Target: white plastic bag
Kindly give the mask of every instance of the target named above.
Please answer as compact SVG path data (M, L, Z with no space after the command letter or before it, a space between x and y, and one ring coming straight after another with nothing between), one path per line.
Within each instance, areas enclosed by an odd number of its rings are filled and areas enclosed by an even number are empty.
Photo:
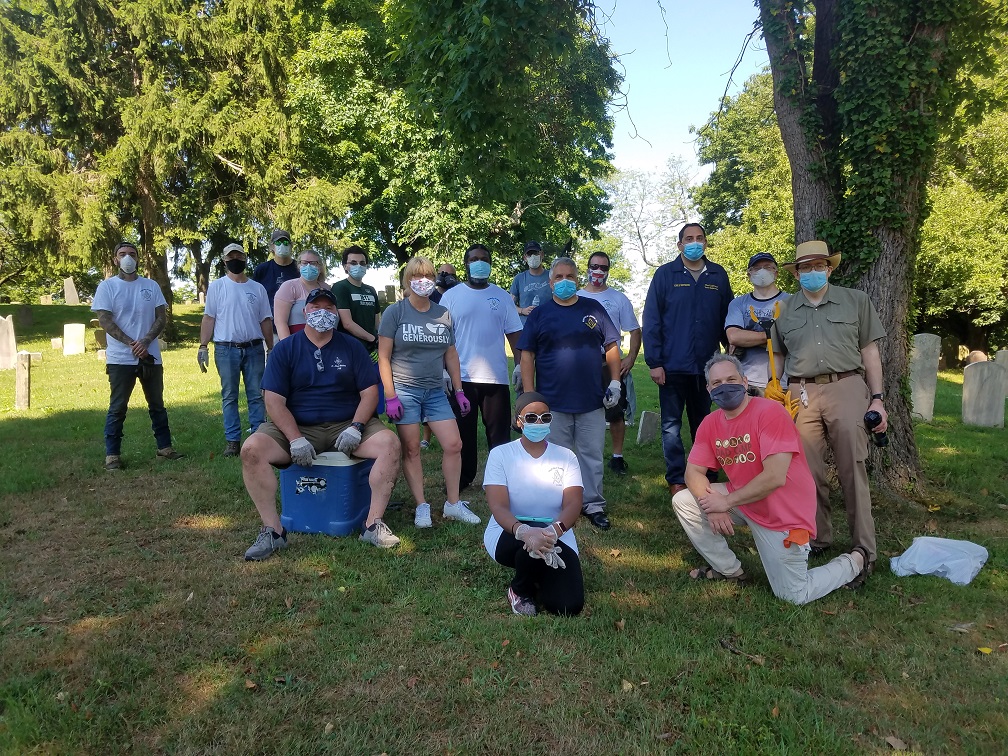
M966 585L975 577L988 558L988 550L982 546L968 541L931 537L916 537L909 549L901 555L890 559L890 569L896 576L905 576L913 574L932 575L946 578L958 585Z

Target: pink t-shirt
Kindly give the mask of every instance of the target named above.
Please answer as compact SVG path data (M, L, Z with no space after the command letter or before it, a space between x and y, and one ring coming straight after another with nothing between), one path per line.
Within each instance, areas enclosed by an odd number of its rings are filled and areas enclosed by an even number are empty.
M728 419L722 410L715 410L701 422L695 442L689 454L689 463L706 468L724 470L729 480L728 489L732 492L743 487L764 470L762 461L772 454L789 452L793 454L787 473L786 483L763 499L737 508L758 524L775 531L788 531L792 529L804 529L815 537L816 489L796 426L789 413L778 402L752 396L746 409L733 419Z
M278 289L275 296L275 301L291 303L291 308L287 323L292 334L304 329L306 323L304 309L308 294L316 288L331 289L327 283L312 282L309 286L302 278L298 277L284 282Z

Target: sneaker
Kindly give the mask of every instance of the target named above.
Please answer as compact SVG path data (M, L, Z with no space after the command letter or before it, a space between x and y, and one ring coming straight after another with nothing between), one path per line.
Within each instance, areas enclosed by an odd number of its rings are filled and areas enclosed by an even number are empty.
M469 502L465 501L461 501L451 504L446 501L444 505L443 514L444 519L460 521L469 524L481 524L481 518L471 511L468 506Z
M415 527L420 528L432 528L431 511L430 506L427 502L416 506L415 519Z
M108 471L121 470L124 466L119 455L106 455L104 469Z
M263 526L260 530L255 543L246 550L244 559L247 561L261 561L269 558L275 552L288 546L286 535L277 534L271 527Z
M388 549L395 547L400 543L400 539L393 534L388 526L380 519L376 519L372 525L363 531L359 539L378 547Z
M240 441L226 441L225 447L222 453L222 457L235 457L240 455Z
M421 440L420 444L420 448L421 450L425 450L429 448L430 444L430 442L426 440Z
M185 455L176 451L171 445L170 446L157 450L156 458L167 460L175 460L183 458Z
M619 475L626 475L628 471L628 466L623 457L617 457L613 456L610 460L609 465L610 469Z
M507 597L511 605L513 613L517 615L531 617L536 616L537 612L535 604L530 600L522 597L515 593L513 588L509 587L507 593Z

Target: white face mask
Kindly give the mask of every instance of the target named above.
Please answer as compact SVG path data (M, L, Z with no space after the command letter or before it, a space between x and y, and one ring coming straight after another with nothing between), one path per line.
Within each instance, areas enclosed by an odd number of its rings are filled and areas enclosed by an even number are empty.
M527 259L528 265L530 269L534 269L539 267L541 265L542 259L540 255L530 255Z
M750 279L754 286L759 287L766 287L772 284L775 280L775 276L773 272L766 269L760 269L750 273Z
M127 255L122 257L119 263L119 266L123 273L130 275L134 273L137 269L137 262L134 257Z

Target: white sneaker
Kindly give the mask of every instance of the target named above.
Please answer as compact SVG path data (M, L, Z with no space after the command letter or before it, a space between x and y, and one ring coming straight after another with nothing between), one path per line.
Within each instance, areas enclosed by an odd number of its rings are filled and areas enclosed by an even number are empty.
M444 505L443 514L444 519L455 520L469 524L481 524L481 519L468 508L469 501L460 501L453 504L446 501Z
M381 519L376 519L372 525L363 531L359 538L359 540L369 543L377 547L387 549L393 548L399 544L400 540Z
M416 528L432 528L431 511L429 503L424 503L416 506L415 518L414 522Z

